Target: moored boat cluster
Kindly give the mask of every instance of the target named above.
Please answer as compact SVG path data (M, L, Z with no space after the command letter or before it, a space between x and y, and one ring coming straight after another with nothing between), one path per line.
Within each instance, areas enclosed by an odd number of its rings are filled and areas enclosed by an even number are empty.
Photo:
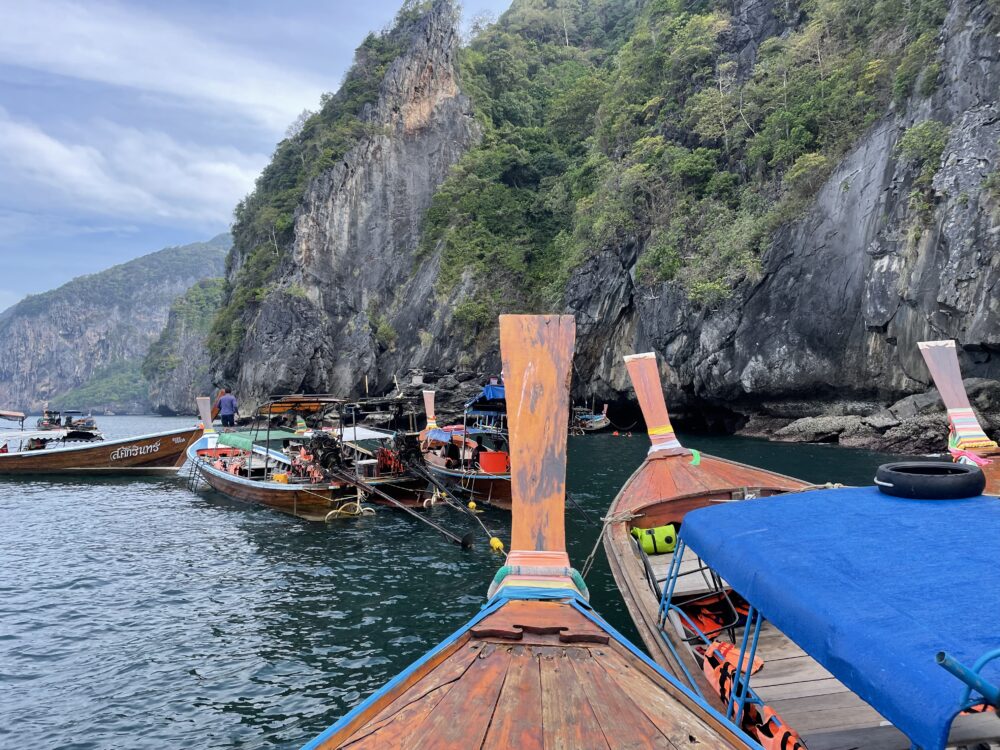
M0 472L175 472L189 459L193 478L236 500L264 505L312 522L369 515L380 505L410 513L463 546L470 544L421 512L439 501L473 517L476 501L513 512L509 553L489 588L487 603L469 622L304 747L309 748L615 748L903 748L990 747L1000 739L1000 628L1000 587L990 584L1000 523L1000 448L985 435L964 392L953 342L927 342L919 346L949 412L951 462L904 462L881 467L871 488L812 483L685 448L671 424L654 353L625 357L651 442L647 457L611 503L600 533L612 573L646 652L639 650L592 609L585 581L568 559L564 516L567 435L607 427L607 409L571 408L568 394L576 328L572 316L500 316L500 339L505 381L492 380L465 407L460 423L438 425L433 391L422 393L426 424L420 430L399 397L349 401L325 394L278 395L263 402L240 427L214 429L212 400L199 398L201 426L113 441L104 441L92 420L48 413L34 430L24 430L24 414L0 411L22 429L0 435Z

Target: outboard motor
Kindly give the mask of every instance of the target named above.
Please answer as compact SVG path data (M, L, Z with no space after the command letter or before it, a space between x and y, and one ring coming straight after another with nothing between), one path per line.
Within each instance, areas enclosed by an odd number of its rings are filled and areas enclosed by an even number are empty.
M344 470L344 460L341 443L336 438L324 432L319 432L314 434L310 442L310 451L315 463L327 470Z

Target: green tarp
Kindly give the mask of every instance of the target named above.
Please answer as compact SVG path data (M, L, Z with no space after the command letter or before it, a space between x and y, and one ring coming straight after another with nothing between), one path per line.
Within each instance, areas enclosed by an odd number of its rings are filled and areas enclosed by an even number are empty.
M265 446L269 438L271 442L289 439L297 439L302 440L303 436L290 431L280 430L273 430L269 433L265 431L225 432L219 434L219 444L237 448L248 451L252 450L253 445Z

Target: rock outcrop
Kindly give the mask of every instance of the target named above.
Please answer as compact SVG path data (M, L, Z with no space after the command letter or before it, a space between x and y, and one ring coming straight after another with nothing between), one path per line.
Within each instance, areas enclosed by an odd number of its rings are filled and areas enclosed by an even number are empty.
M671 283L643 287L635 282L635 244L606 248L586 260L569 281L566 307L580 319L578 370L589 374L598 398L614 398L630 390L619 356L623 351L655 349L670 363L668 381L678 389L671 401L723 407L747 420L747 432L789 439L828 440L898 449L922 450L929 442L871 421L901 397L925 391L931 381L915 344L922 339L956 338L965 376L999 379L1000 369L1000 196L989 180L1000 172L1000 36L982 31L997 24L990 4L982 0L953 1L941 32L942 62L938 88L929 99L917 97L875 123L830 175L803 217L779 230L763 260L761 278L741 284L731 298L714 309L694 305ZM933 182L935 203L926 217L908 205L915 171L899 158L897 145L907 127L933 116L950 126L948 142ZM803 402L817 419L790 428ZM940 448L943 432L938 429L935 443Z
M205 340L221 303L224 282L220 277L199 281L171 305L166 325L160 335L153 343L143 362L142 372L148 384L148 398L153 410L162 415L197 414L195 397L215 393L210 371L210 359Z
M0 404L16 409L37 412L47 404L128 412L149 409L138 369L149 348L163 330L172 302L200 279L221 274L231 241L227 233L207 242L165 249L92 275L80 277L52 291L31 296L0 314ZM71 392L97 401L60 404L60 398Z
M422 220L434 194L454 164L481 136L468 98L460 91L457 76L458 31L456 11L450 2L439 0L414 24L406 50L390 64L379 89L378 102L365 113L365 136L333 167L312 180L296 210L291 263L247 321L241 347L232 361L217 363L217 379L232 383L244 401L256 400L268 393L309 391L362 394L366 377L373 388L389 386L395 373L420 364L435 339L447 333L448 312L435 303L433 293L438 257L417 257ZM240 265L232 262L231 273Z
M1000 83L1000 23L990 0L953 0L940 31L936 86L919 86L909 99L883 110L798 213L771 235L757 273L740 282L724 302L695 303L676 282L639 281L637 267L646 239L636 235L592 250L576 261L565 287L563 309L578 316L575 397L624 402L632 393L621 355L651 349L663 355L672 409L681 416L771 437L920 450L943 442L943 421L927 412L903 416L898 401L926 391L931 382L915 345L920 339L957 338L964 372L970 378L1000 379L1000 112L996 92ZM454 11L446 0L437 0L415 26L407 49L388 67L376 102L364 114L365 134L344 157L310 183L295 212L294 239L281 274L241 323L246 331L236 353L215 362L216 379L232 383L245 401L269 392L318 391L358 394L367 380L374 390L387 390L395 377L413 368L497 371L496 341L456 319L456 308L485 282L466 272L448 300L435 295L442 255L421 244L421 220L449 169L481 136L456 72L457 40ZM721 42L737 81L751 74L762 43L803 22L800 11L765 0L739 0ZM932 118L948 128L947 143L929 189L919 181L918 168L900 157L899 144L907 128ZM238 247L230 262L229 281L236 283L244 252ZM927 205L911 198L918 188Z

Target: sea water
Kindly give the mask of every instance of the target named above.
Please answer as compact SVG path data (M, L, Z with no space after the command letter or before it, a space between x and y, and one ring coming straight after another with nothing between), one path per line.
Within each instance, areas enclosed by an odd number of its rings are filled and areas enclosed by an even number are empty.
M203 488L192 491L184 474L175 478L97 479L0 479L0 747L67 748L294 748L309 739L462 624L483 605L488 584L502 561L481 533L473 550L464 551L407 515L380 507L374 516L313 525L267 509L245 506ZM567 504L567 532L570 557L578 568L591 552L610 502L643 458L649 445L643 433L628 437L605 433L569 438L568 489L581 510ZM826 446L776 444L740 438L687 437L685 445L815 482L870 483L877 465L893 457ZM635 634L600 550L587 580L596 609L631 639ZM108 439L192 425L192 418L104 417L98 420ZM479 527L447 506L428 510L430 517L460 534ZM510 515L487 508L480 516L487 528L509 541Z

